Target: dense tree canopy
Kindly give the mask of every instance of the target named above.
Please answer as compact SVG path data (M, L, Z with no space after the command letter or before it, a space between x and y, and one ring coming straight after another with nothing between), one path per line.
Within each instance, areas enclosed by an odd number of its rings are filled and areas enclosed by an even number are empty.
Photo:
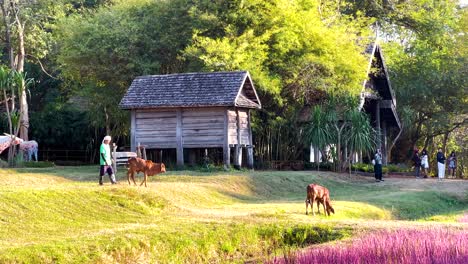
M203 71L232 70L250 70L265 109L253 115L257 158L265 162L274 159L302 159L304 145L304 124L299 117L304 110L330 96L357 97L366 78L368 62L363 50L379 36L381 40L397 98L399 112L404 124L404 135L394 153L401 158L413 146L426 147L439 143L450 146L461 129L466 129L467 101L466 82L466 38L467 20L466 9L460 8L457 1L408 0L400 1L373 0L357 1L284 0L252 1L164 0L38 0L34 1L20 1L24 11L22 15L30 21L25 28L26 50L26 71L37 80L35 88L31 89L32 129L33 136L42 137L54 130L48 123L51 111L59 113L58 127L76 127L81 122L67 123L67 115L73 120L80 116L87 120L88 127L75 136L80 149L93 142L104 133L110 133L118 137L124 144L128 137L129 118L127 113L118 109L118 104L133 78L140 75ZM59 144L49 138L46 144ZM7 62L7 54L3 53L3 63Z

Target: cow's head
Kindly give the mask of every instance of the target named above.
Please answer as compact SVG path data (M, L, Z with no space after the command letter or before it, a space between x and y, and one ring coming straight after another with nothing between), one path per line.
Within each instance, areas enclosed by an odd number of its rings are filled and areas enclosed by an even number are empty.
M148 175L152 176L160 173L165 173L166 171L165 165L162 163L153 163L152 161L148 160L146 160L146 167L148 170Z
M327 201L327 213L329 216L331 211L333 214L335 214L335 211L333 207L331 206L330 202Z

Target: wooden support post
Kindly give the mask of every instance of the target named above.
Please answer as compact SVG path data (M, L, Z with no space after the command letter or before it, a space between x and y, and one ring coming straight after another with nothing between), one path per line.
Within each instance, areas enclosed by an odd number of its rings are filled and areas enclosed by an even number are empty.
M247 149L247 165L249 169L254 169L254 165L253 152L253 146L248 146Z
M179 167L183 167L184 165L183 143L182 126L182 111L181 109L177 109L177 118L176 133L177 147L176 151L177 155L177 166Z
M387 126L385 120L383 120L382 123L382 149L383 163L384 165L388 165L387 148Z
M236 169L240 169L242 165L242 147L238 144L236 144L235 149L234 166Z
M163 163L163 152L162 148L159 152L159 162L162 163Z
M112 156L113 162L112 166L113 164L113 170L115 175L117 172L117 160L116 158L117 146L114 142L113 144L113 152L112 150L113 155Z
M136 152L136 110L132 110L131 113L131 131L130 135L131 145L131 152Z
M237 128L237 136L238 142L235 147L234 168L235 167L236 169L240 169L242 164L242 152L241 143L242 145L241 138L241 122L239 112L239 110L236 110Z
M223 157L224 169L227 170L230 168L230 156L229 137L229 123L228 110L225 110L224 113L224 132L223 153Z
M141 148L141 144L139 142L137 146L136 153L138 158L142 158Z
M376 124L376 129L378 134L377 139L377 148L381 150L382 150L381 132L381 128L380 111L380 101L378 100L377 99L375 108Z
M249 140L247 150L247 165L249 169L254 169L254 161L253 142L251 124L251 114L249 109L248 111L248 126Z
M189 149L189 163L191 166L195 166L196 164L196 150L194 149Z

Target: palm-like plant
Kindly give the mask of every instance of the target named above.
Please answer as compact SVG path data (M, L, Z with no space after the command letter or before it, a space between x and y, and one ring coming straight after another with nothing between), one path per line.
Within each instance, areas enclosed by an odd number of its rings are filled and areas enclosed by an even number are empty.
M347 112L347 118L349 125L349 127L346 132L346 141L347 145L350 150L349 154L348 161L351 162L351 158L353 153L357 151L370 151L375 148L377 142L376 137L376 132L372 126L367 115L364 113L356 109ZM351 166L349 166L349 167L351 171Z
M307 142L311 144L318 149L323 149L327 145L331 143L331 136L330 129L328 121L329 117L322 107L322 106L317 105L313 108L309 122L306 128L305 135ZM319 162L317 162L317 170L319 170Z

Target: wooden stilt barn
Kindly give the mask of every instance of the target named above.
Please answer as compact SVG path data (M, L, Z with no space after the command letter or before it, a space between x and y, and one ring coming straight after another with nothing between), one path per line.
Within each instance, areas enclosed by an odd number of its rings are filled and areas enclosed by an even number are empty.
M369 60L367 72L367 78L363 83L363 89L361 93L361 102L360 109L368 114L374 127L379 134L377 147L381 149L383 156L383 164L389 163L389 150L391 146L398 138L402 129L396 108L396 99L395 94L392 88L384 58L382 51L378 43L374 43L366 47L365 54ZM320 152L317 148L310 146L310 162L319 162L324 161ZM311 106L305 106L301 114L301 120L306 123L309 119ZM362 162L362 153L358 153L357 157L353 162Z
M387 164L390 159L389 149L393 141L397 140L400 134L402 128L396 108L396 97L390 81L382 50L379 44L375 43L367 47L366 54L370 55L370 61L368 71L368 78L365 82L362 94L362 110L368 113L375 128L380 135L378 138L377 147L381 149L383 156L383 164Z
M228 72L192 73L161 75L141 76L136 78L121 101L120 108L131 111L131 150L134 152L138 143L145 145L147 149L176 149L177 165L184 166L184 152L199 148L222 148L224 166L229 167L232 159L236 167L242 166L242 156L244 151L247 156L247 166L253 168L253 151L250 109L261 109L261 104L249 73L245 71ZM234 157L231 157L231 148L234 149Z

